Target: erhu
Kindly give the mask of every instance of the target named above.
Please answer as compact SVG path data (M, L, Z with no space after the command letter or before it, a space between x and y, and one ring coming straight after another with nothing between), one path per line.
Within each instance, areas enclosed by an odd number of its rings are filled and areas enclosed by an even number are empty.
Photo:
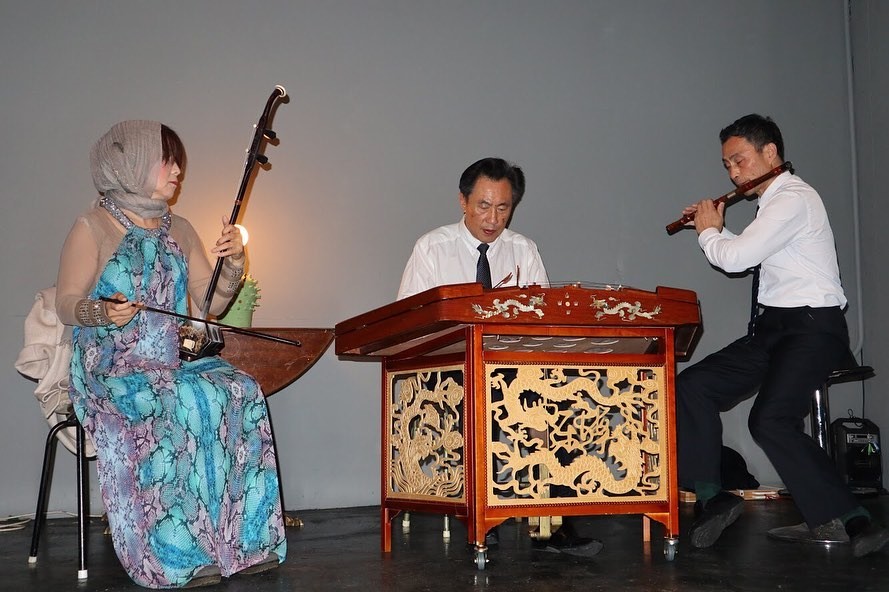
M793 174L793 167L790 161L785 162L761 176L740 185L733 190L713 200L715 205L722 203L730 205L732 199L744 195L762 183L788 170ZM694 220L695 216L694 211L690 214L684 215L679 219L667 225L666 228L667 233L671 235L684 228L686 224Z
M180 328L180 358L189 361L218 354L224 348L224 341L220 328L228 326L207 320L212 299L222 270L223 258L218 258L203 301L198 318L175 315L190 320ZM247 153L244 172L232 212L228 224L236 224L244 196L252 174L257 163L264 165L269 159L260 152L264 140L274 140L276 136L275 132L268 128L268 120L274 104L287 95L285 87L277 85L269 97L256 126L253 138ZM259 333L240 330L240 332L274 340L286 342L296 345L301 344ZM170 313L155 308L154 312Z

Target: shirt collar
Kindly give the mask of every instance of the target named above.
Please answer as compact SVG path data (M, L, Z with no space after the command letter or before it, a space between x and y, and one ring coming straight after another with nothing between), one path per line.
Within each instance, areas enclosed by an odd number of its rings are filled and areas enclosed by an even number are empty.
M764 206L772 197L790 178L792 174L790 171L784 171L783 173L779 174L758 199L757 204L760 207Z
M472 235L465 223L465 216L463 216L458 224L459 237L474 251L477 251L478 246L483 243ZM489 253L495 250L497 245L501 242L502 232L496 239L489 244Z

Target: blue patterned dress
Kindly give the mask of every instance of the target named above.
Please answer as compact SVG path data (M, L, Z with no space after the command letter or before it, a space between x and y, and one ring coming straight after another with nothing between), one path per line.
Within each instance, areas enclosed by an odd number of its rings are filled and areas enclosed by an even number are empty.
M178 321L173 317L141 310L126 326L75 327L70 393L78 417L94 441L97 450L99 482L116 552L126 571L137 584L155 589L185 585L201 566L216 564L225 577L264 559L272 551L283 561L286 545L275 453L266 403L257 381L216 356L183 363L178 356ZM156 308L187 312L187 261L178 245L168 234L170 219L166 216L159 230L148 230L121 219L128 231L105 268L90 298L109 296L117 292Z

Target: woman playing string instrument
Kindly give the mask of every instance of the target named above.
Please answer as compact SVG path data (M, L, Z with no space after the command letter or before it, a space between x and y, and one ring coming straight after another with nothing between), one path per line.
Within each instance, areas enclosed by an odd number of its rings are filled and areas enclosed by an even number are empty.
M196 303L204 297L212 271L202 243L188 221L171 213L168 204L179 188L178 178L185 163L184 147L175 132L156 121L124 121L113 126L94 146L90 156L93 181L102 198L75 222L62 251L57 287L57 312L63 323L74 326L70 393L77 416L96 444L101 490L116 552L131 578L140 585L156 588L209 584L239 571L253 572L276 566L285 558L286 547L275 455L266 402L256 380L215 356L184 363L179 356L179 321L170 316L140 311L133 302L186 314L188 294ZM239 230L227 223L210 253L224 259L223 272L212 299L211 313L222 312L236 292L243 272L244 250Z

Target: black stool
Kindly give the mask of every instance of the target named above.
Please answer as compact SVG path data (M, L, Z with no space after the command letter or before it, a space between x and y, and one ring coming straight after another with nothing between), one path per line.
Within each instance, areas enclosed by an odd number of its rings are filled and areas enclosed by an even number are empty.
M51 428L47 437L37 505L34 520L34 527L28 564L36 564L39 539L42 525L45 521L49 495L49 489L54 461L56 440L60 431L73 426L76 430L76 458L78 518L79 560L78 581L86 580L88 575L86 563L86 547L88 512L88 488L87 473L85 469L86 461L91 459L86 452L86 435L83 428L72 411L65 420L61 421Z
M820 446L833 459L833 454L830 431L831 425L831 418L829 408L828 389L830 385L847 382L864 380L873 376L875 372L871 366L858 365L850 351L847 364L831 373L823 385L814 391L811 406L810 426L812 436Z

